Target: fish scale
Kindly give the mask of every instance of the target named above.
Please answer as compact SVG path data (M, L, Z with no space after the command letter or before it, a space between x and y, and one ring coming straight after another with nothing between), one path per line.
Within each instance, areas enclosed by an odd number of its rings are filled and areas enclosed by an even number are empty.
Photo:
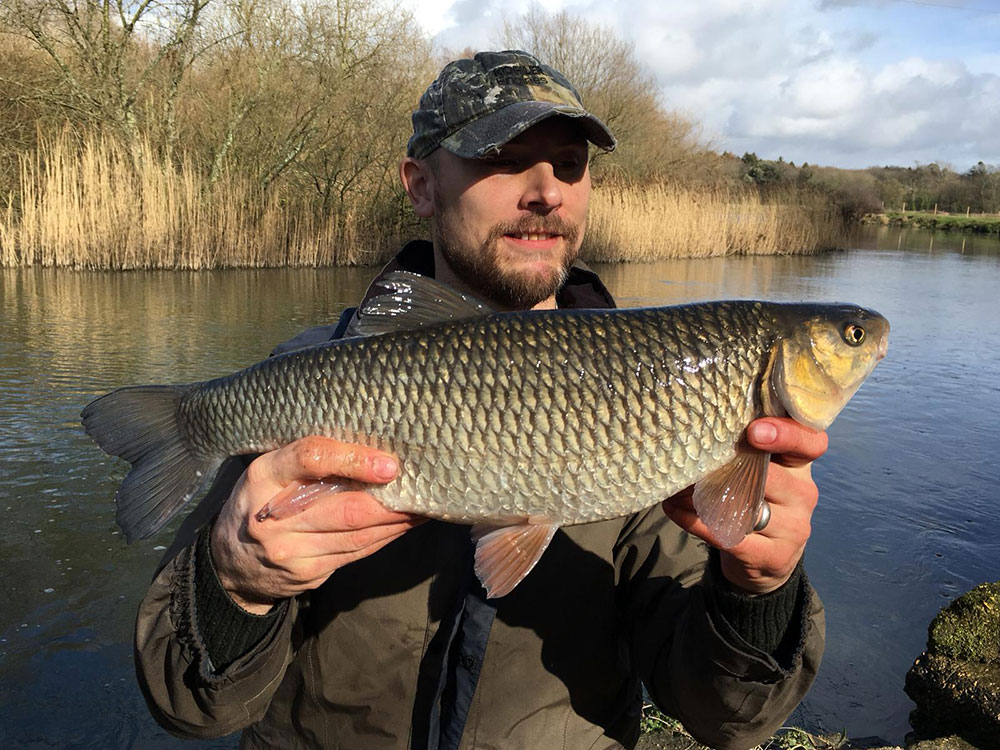
M401 458L400 480L371 492L388 507L458 521L542 516L562 525L620 516L646 507L733 458L735 443L759 406L752 393L766 363L764 353L770 345L761 303L719 303L691 308L583 312L554 316L529 313L495 315L432 328L344 341L337 345L272 358L244 372L214 381L187 397L182 407L206 453L231 454L269 450L311 433L390 450ZM762 331L733 343L730 330ZM210 425L231 424L226 442Z

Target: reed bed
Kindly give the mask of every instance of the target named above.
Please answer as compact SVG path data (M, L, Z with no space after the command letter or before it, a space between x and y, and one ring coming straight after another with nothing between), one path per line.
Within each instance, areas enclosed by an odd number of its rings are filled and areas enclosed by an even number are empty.
M395 221L352 206L323 215L306 199L261 189L249 179L225 175L212 185L187 159L178 166L168 165L143 140L130 150L114 139L96 135L78 141L66 133L54 139L43 141L37 151L20 159L20 193L0 205L0 264L58 266L82 269L199 269L245 267L363 265L373 263L396 245L404 229L401 219Z
M227 175L213 184L188 160L167 165L144 140L131 149L114 139L93 134L78 140L67 131L20 158L20 191L0 204L0 266L42 265L89 269L199 269L245 267L365 265L375 263L393 251L412 230L412 222L391 198L362 205L342 205L339 211L322 213L306 198L274 189L265 192L248 179ZM815 197L793 192L764 201L754 190L683 189L661 185L626 186L604 185L594 189L584 257L598 262L636 261L728 255L807 253L833 247L843 241L844 226L837 212Z
M593 191L587 237L582 253L589 260L601 262L636 261L740 255L812 253L836 247L843 243L846 229L840 213L820 196L790 191L765 200L754 190L689 189L660 185L603 186Z

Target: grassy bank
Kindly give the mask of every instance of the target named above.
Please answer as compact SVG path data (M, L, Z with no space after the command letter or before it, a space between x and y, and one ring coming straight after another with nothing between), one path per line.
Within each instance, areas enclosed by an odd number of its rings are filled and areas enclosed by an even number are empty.
M797 727L787 726L781 728L769 739L757 746L754 750L988 750L989 746L978 747L957 736L945 736L934 739L909 739L905 747L887 743L876 737L866 737L855 740L849 737L845 731L838 734L815 734ZM650 704L645 704L642 710L641 733L636 750L712 750L693 739L679 722L665 715Z
M865 217L864 222L898 226L912 226L924 229L985 234L1000 234L1000 215L994 214L975 214L968 216L960 214L903 211L893 211L882 214L872 214Z
M389 200L357 201L336 212L327 212L301 195L261 189L255 182L225 173L212 181L186 159L177 167L163 161L146 141L129 151L113 139L93 135L79 142L64 133L19 160L19 191L0 203L0 266L44 265L88 269L200 269L242 267L363 265L377 262L393 252L406 238L422 234L401 193ZM843 233L840 218L820 201L792 193L764 202L754 189L673 188L656 184L638 187L606 186L595 188L584 257L599 261L645 261L668 258L812 252L837 245Z

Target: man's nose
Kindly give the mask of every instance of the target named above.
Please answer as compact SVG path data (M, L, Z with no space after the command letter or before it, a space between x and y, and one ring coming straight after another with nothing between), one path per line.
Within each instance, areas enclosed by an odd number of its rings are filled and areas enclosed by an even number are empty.
M522 173L525 181L519 208L540 213L548 213L562 205L563 199L561 182L554 173L553 165L546 161L539 161Z

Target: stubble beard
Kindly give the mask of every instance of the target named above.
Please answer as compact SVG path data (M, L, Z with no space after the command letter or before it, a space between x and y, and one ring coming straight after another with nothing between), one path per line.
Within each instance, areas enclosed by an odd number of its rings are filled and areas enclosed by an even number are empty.
M456 234L451 231L447 217L440 216L437 241L439 250L455 274L464 282L487 299L510 309L529 309L554 295L567 280L570 268L577 258L577 241L582 229L556 216L536 217L515 223L495 224L479 247L471 250L455 241ZM562 256L558 263L548 266L544 273L529 273L505 266L501 257L501 244L506 234L554 234L561 235L563 242ZM521 258L530 260L529 252L525 251ZM544 259L549 260L552 254L545 250Z

